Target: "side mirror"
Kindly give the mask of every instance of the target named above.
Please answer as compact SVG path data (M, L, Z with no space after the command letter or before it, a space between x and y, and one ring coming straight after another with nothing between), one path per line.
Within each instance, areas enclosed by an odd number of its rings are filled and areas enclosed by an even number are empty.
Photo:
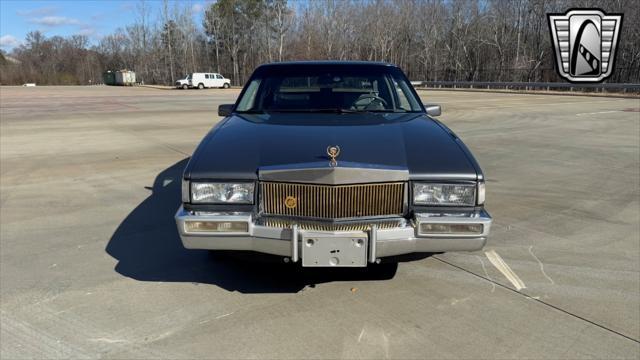
M218 106L218 115L221 116L228 116L231 114L234 107L234 104L223 104Z
M441 114L441 106L439 105L426 105L426 113L430 116L434 116L434 117L442 115Z

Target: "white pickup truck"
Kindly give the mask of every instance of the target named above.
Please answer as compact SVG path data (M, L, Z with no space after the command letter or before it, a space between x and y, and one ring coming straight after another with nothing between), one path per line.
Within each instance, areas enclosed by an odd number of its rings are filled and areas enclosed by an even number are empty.
M175 84L177 88L187 89L188 88L196 88L200 89L209 88L229 88L231 80L217 73L191 73L183 79L178 80Z

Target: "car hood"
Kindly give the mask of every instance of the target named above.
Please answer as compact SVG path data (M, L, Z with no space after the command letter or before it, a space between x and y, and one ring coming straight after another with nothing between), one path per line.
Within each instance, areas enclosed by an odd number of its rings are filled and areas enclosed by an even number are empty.
M476 180L479 171L476 162L466 148L456 136L441 124L420 113L390 114L298 114L251 114L233 115L225 119L210 131L197 148L185 171L185 177L192 179L223 180L231 179L246 180L257 179L261 171L286 168L331 168L326 147L336 145L340 147L336 168L365 168L405 170L411 179L447 179Z

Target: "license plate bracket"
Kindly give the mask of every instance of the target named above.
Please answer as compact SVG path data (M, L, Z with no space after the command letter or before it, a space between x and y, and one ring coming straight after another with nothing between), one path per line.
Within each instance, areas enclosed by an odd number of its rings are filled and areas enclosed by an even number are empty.
M301 234L302 266L307 267L365 267L367 263L368 236L364 233L338 233L340 234L317 232Z

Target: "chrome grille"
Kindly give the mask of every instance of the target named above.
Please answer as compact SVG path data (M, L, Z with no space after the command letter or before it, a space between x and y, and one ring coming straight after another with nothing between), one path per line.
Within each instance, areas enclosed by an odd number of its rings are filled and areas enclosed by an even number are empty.
M320 219L332 219L366 217L388 216L399 215L403 214L405 182L401 182L351 185L335 185L297 184L273 182L261 182L261 194L262 210L264 214L297 217L304 217ZM292 206L291 197L295 199L295 206ZM288 198L290 206L286 206L285 202Z

